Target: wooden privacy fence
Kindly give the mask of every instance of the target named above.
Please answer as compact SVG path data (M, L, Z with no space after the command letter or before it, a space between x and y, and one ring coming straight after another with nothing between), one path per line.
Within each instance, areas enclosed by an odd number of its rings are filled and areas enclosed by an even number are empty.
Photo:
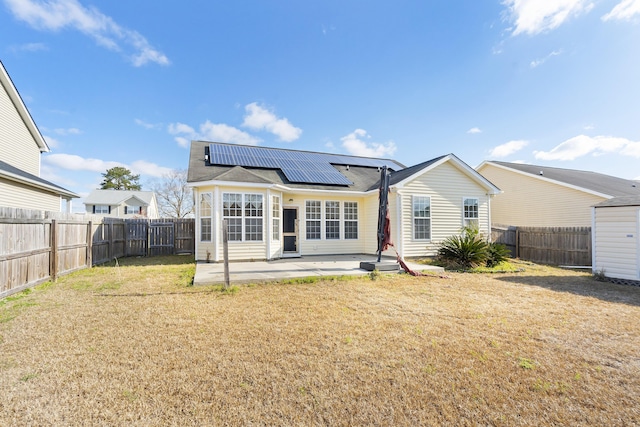
M492 241L506 245L514 257L533 262L556 265L583 266L591 266L592 260L592 250L591 227L524 227L492 225Z
M61 275L109 261L115 258L129 256L150 256L194 253L194 219L161 219L157 220L135 219L120 219L73 215L35 211L0 208L0 298L48 280L54 280Z

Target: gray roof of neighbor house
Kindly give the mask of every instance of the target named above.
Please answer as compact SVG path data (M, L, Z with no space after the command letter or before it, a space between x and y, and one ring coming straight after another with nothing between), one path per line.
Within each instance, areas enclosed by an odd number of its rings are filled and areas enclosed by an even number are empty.
M554 181L605 195L609 197L634 196L640 196L640 182L589 171L558 168L544 166L496 161L489 161L485 163L490 163L509 168L534 176L548 179Z
M139 200L147 206L151 204L155 193L151 191L115 190L111 189L105 190L93 190L85 199L83 203L86 205L118 205L128 200L133 197Z
M41 178L37 176L33 175L6 163L7 162L0 161L0 177L22 183L24 185L40 188L64 197L73 198L81 197L79 195Z
M635 196L617 197L606 200L595 205L595 207L608 207L631 206L640 206L640 195Z

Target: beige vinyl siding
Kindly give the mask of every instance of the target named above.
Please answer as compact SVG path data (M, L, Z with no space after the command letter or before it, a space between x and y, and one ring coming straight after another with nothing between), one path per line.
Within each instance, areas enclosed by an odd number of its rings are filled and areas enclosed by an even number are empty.
M556 226L591 226L591 206L603 201L605 198L564 186L500 168L486 163L479 172L504 192L492 199L491 214L493 224L520 226L551 227Z
M402 201L401 207L403 219L402 224L403 228L401 236L402 240L399 244L402 249L401 255L405 257L413 257L434 256L440 243L449 236L460 233L463 223L463 198L468 197L477 198L479 202L478 221L481 233L489 236L489 200L490 196L486 195L487 190L475 182L453 164L446 162L419 176L399 190ZM431 240L415 240L413 233L413 196L429 196L431 213Z
M2 130L0 133L0 160L31 174L36 176L40 176L40 151L36 142L23 121L6 91L4 87L0 84L0 123L2 123ZM59 205L55 209L57 212L60 208Z
M301 255L320 255L343 254L357 254L365 252L365 237L369 231L365 226L369 220L368 216L369 210L365 208L364 198L345 195L330 196L322 195L301 195L293 196L285 194L284 199L294 198L295 204L299 209L299 240ZM321 225L321 240L306 240L306 220L305 209L307 200L321 201L321 210L322 214ZM340 202L340 239L326 239L325 220L325 201L336 201ZM358 239L344 239L344 202L358 202ZM373 232L375 235L375 228Z
M594 209L594 265L592 269L596 272L603 271L607 277L631 280L640 280L639 250L640 240L640 209L636 206L622 206L618 207L599 207Z
M31 187L11 181L0 178L0 206L28 209L51 211L59 212L61 209L61 200L60 196L42 191L39 191Z

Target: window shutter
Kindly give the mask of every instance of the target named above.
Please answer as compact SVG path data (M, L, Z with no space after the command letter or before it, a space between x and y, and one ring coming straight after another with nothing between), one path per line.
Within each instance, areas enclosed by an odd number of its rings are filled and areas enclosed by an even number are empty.
M109 215L111 212L111 207L109 204L108 209Z
M125 207L124 211L125 215L128 214L128 206L125 205Z
M94 204L92 207L92 213L95 214L96 207Z

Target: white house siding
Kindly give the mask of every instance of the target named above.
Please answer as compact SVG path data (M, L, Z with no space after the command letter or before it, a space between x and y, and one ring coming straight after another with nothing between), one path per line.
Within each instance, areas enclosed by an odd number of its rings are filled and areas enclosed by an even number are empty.
M294 198L294 204L284 202L286 206L293 205L298 206L299 210L299 240L301 255L321 255L344 254L358 254L365 252L365 236L370 232L367 228L369 211L363 197L359 196L358 197L340 194L333 195L307 194L303 195L299 194L293 195L285 194L284 199ZM306 240L306 220L305 209L307 200L320 201L322 214L321 225L321 239L317 240ZM326 239L325 220L325 201L336 201L340 202L340 239ZM344 239L344 202L358 202L358 239Z
M403 218L400 246L402 250L401 255L405 257L420 257L436 255L438 246L443 240L455 234L459 234L463 225L463 198L468 197L477 198L479 202L478 223L482 234L489 236L489 211L490 201L485 188L478 184L451 163L446 162L421 175L398 190L402 201L401 209ZM413 240L413 214L412 199L413 195L430 197L431 215L431 239L427 241L423 240Z
M591 206L606 200L601 197L571 188L487 164L478 171L485 177L503 191L492 200L491 210L492 222L496 224L519 226L544 227L578 226L591 227Z
M0 83L0 123L2 123L2 129L0 132L0 160L31 174L36 176L40 176L40 151L36 142L15 107L4 87ZM60 210L59 202L56 209L56 211Z
M594 243L593 272L604 271L605 276L613 278L632 280L640 280L639 250L640 240L640 208L636 206L620 206L616 207L594 207Z
M37 190L31 187L11 181L0 178L0 206L29 209L61 212L61 200L60 196L46 192Z

